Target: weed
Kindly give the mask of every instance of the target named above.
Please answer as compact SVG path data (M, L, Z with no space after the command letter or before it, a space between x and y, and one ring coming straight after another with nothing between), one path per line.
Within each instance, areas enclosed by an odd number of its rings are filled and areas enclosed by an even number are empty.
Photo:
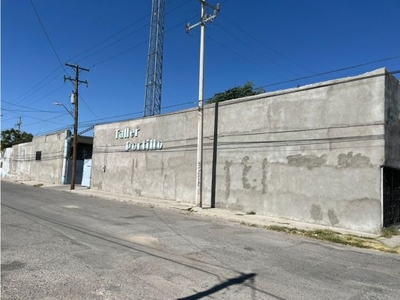
M265 228L267 229L275 231L298 235L315 239L327 241L334 243L356 247L360 248L364 248L373 249L389 253L400 254L400 248L392 248L384 244L379 241L372 238L353 236L355 235L349 235L343 234L329 230L316 230L308 231L295 228L284 227L282 226L272 225ZM388 232L392 232L392 234L398 234L399 234L398 229L393 233L393 229Z
M42 184L37 184L33 185L33 187L40 187L44 185Z
M381 232L381 235L386 238L391 238L391 237L396 235L400 235L400 233L398 229L394 227L385 227L387 228L383 228Z
M254 211L249 211L245 213L248 215L254 215L257 213Z

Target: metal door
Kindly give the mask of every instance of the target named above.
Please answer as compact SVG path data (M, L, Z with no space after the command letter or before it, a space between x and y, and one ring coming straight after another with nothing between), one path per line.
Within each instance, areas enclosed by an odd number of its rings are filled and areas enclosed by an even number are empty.
M384 167L383 170L383 226L388 227L392 225L400 223L400 170L386 167Z
M90 159L85 159L84 161L83 170L82 181L81 185L83 186L90 187L91 172L91 168L92 160Z

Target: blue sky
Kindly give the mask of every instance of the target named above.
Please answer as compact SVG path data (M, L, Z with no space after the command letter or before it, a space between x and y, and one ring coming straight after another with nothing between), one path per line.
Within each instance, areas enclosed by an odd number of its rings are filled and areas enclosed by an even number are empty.
M61 102L70 110L69 95L73 89L72 83L63 81L63 75L74 77L73 69L64 65L65 61L90 69L90 72L80 72L80 80L89 80L89 86L80 85L79 120L79 132L97 123L137 118L143 115L146 70L151 6L151 0L68 0L1 0L1 98L2 130L13 128L21 115L22 119L21 130L40 135L72 127L73 119L63 107L53 105L53 102ZM271 91L359 74L385 66L391 71L400 70L400 0L331 1L311 0L283 0L279 1L259 0L220 0L221 10L215 21L207 25L205 57L205 98L212 97L216 93L251 81L258 87ZM196 28L186 35L185 23L198 23L200 15L200 2L196 0L166 0L162 105L162 113L184 109L196 106L198 94L199 52L200 29ZM318 76L313 75L362 64L362 66Z

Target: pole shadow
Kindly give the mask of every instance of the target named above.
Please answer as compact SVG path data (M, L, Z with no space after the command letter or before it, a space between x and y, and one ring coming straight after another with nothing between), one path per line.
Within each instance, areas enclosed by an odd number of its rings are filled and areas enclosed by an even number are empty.
M246 281L250 279L252 279L258 274L252 273L248 273L250 274L245 274L238 277L229 279L226 281L220 284L216 285L209 289L184 298L180 298L177 300L193 300L200 299L207 296L215 293L230 286L235 285L242 284Z

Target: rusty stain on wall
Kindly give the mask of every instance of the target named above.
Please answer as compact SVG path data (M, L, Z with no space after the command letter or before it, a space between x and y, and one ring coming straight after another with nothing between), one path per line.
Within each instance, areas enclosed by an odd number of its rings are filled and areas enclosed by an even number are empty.
M327 156L328 155L324 154L319 157L315 155L304 155L299 154L295 155L287 156L288 164L288 165L298 167L306 167L310 170L317 167L321 167L321 166L326 164L327 162Z
M349 152L346 154L342 154L338 155L338 166L341 167L352 167L356 168L363 167L367 167L371 166L370 159L369 157L364 156L359 153L354 156L353 157L353 152Z

